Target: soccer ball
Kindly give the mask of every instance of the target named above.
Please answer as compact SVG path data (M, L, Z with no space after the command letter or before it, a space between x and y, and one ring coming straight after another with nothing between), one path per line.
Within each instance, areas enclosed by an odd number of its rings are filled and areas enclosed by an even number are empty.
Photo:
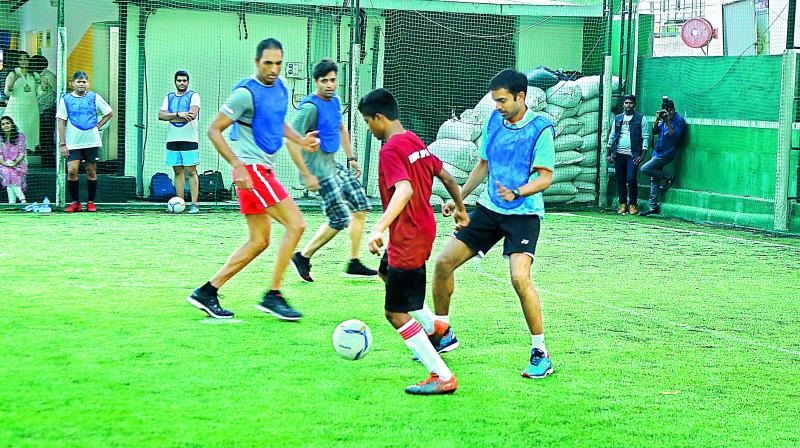
M170 199L167 204L167 211L171 213L181 213L185 210L186 206L185 201L181 198L176 196Z
M333 344L334 348L339 355L346 359L353 360L357 360L366 356L372 345L372 337L370 329L366 324L359 320L348 320L339 324L336 328L333 334Z

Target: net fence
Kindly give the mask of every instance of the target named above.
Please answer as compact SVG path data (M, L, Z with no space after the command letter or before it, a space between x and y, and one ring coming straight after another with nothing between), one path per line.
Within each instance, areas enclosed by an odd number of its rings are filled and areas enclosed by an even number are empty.
M190 73L190 86L200 100L200 116L187 126L196 127L199 137L199 172L208 179L220 172L225 186L211 195L200 195L207 203L232 201L230 169L204 134L236 83L254 73L254 49L260 40L274 36L284 47L283 77L291 98L287 121L291 124L302 99L315 91L312 75L314 64L326 57L338 63L338 89L343 119L352 135L352 145L364 170L361 180L370 196L377 196L377 156L381 142L371 137L352 104L374 87L386 87L399 98L404 125L418 134L441 159L461 184L477 160L483 124L494 106L488 94L487 83L502 68L513 67L530 75L528 106L557 126L557 180L548 192L548 203L596 202L597 164L600 136L600 92L604 53L610 51L610 22L602 4L591 0L571 3L411 1L298 1L292 2L205 0L64 0L61 20L54 0L30 0L0 7L0 43L5 59L1 82L19 66L21 52L46 58L47 69L31 76L35 99L42 108L16 107L14 94L3 97L3 103L27 138L27 200L40 201L45 197L70 200L63 187L64 167L56 152L55 123L56 98L42 94L43 78L59 77L54 93L70 92L72 72L83 71L89 76L90 88L110 106L114 116L101 131L102 147L97 165L99 203L132 203L146 201L152 194L150 182L157 173L176 177L166 158L170 124L157 117L168 94L175 91L174 75L179 69ZM311 197L286 150L280 150L276 158L276 175L295 198ZM82 200L87 190L84 164L79 175ZM438 184L434 196L448 196ZM344 152L336 153L343 164Z

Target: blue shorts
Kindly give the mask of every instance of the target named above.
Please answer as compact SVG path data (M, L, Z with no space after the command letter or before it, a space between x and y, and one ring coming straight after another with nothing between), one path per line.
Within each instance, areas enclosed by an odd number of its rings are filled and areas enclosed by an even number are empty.
M195 166L199 165L200 159L199 154L199 150L194 150L178 151L166 150L166 164L173 167L180 166Z

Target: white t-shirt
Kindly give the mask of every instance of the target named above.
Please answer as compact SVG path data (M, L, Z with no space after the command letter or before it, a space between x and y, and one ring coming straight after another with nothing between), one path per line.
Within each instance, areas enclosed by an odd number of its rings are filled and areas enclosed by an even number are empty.
M65 138L68 150L82 149L85 148L102 147L102 143L99 130L96 127L85 131L79 129L72 125L68 118L66 106L63 97L60 96L57 109L56 118L66 120ZM108 104L99 94L96 94L96 108L98 113L98 117L102 117L112 112L112 108ZM76 97L80 97L74 92L69 93Z
M187 142L198 142L198 118L197 118L184 125L186 126L178 127L173 125L167 121L164 122L168 124L167 138L167 142L174 142L178 141ZM201 106L199 94L195 91L191 97L190 108L195 105L199 110ZM163 103L162 101L161 111L168 112L168 96L165 96Z

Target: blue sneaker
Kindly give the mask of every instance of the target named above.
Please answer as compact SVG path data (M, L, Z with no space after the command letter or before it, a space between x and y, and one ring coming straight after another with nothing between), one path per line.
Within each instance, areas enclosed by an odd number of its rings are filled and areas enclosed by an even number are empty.
M434 335L429 336L434 347L438 353L442 353L449 352L459 347L459 343L451 327L448 326L446 331L437 342L436 340L435 342Z
M440 321L436 321L433 333L427 335L430 341L437 353L445 353L456 349L460 345L450 326L444 322ZM412 360L419 361L419 359L416 355L412 355Z
M530 365L520 374L526 378L530 378L534 379L543 378L553 373L554 371L552 363L548 355L546 355L541 349L533 349L531 354Z

